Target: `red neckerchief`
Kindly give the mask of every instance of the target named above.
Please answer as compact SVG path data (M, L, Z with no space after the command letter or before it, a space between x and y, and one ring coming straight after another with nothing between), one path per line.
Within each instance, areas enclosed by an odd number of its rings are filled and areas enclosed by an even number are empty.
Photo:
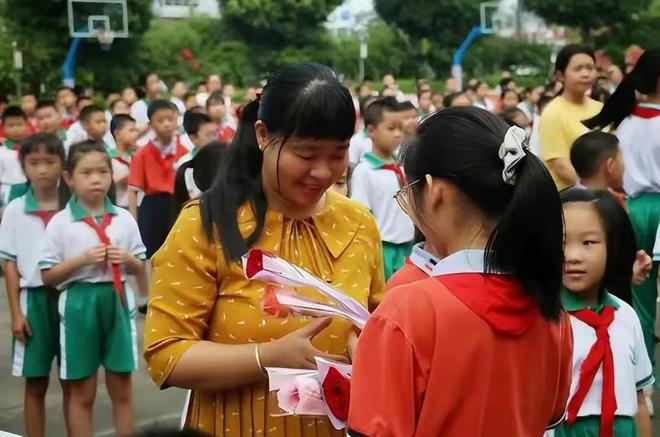
M56 211L35 210L37 211L33 211L29 212L31 214L41 219L44 224L44 226L47 226L52 217L58 212Z
M517 337L525 333L540 319L540 312L535 301L524 292L519 282L508 275L476 273L467 272L435 276L435 278L445 286L447 290L489 325L498 334Z
M637 105L633 110L632 114L642 118L649 119L654 118L660 116L660 109L649 107Z
M106 232L107 227L112 223L112 214L107 214L106 212L100 224L97 224L91 216L87 216L82 220L88 225L93 228L101 242L106 245L111 245L111 242ZM120 266L117 264L111 264L112 272L113 284L115 291L119 294L122 305L125 304L125 298L122 283Z
M383 164L381 168L381 169L386 170L392 171L396 174L400 187L402 187L406 185L406 178L401 165L393 163L388 163L390 164Z
M112 159L114 159L123 164L126 166L130 167L130 161L129 161L125 158L122 156L117 156Z
M599 437L612 437L617 403L615 393L615 385L614 364L608 328L614 319L614 307L607 306L598 314L588 308L569 313L575 317L595 329L597 337L588 354L582 363L580 369L577 390L570 401L567 408L567 423L571 424L576 421L578 412L592 385L596 374L602 363L602 372L603 378Z
M167 180L174 180L175 173L174 166L177 160L178 142L175 145L173 153L168 153L164 157L160 149L153 141L148 143L149 151L160 164L160 167L164 174Z

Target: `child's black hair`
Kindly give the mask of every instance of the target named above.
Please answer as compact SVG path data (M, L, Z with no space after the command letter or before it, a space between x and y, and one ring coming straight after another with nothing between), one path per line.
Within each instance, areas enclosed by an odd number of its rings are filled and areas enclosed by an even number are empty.
M135 119L129 115L125 114L118 114L111 119L110 126L110 132L114 139L116 130L121 130L125 126L130 123L135 123Z
M57 106L55 102L52 100L39 100L37 104L35 110L36 111L37 111L44 108L52 108L56 110L57 110Z
M27 117L25 113L22 108L16 105L11 105L7 106L0 117L2 124L5 124L8 118L21 118L27 122Z
M502 88L501 95L501 99L505 99L503 98L507 95L505 94L511 93L515 94L519 102L522 100L520 95L516 90L509 88Z
M148 107L147 115L150 122L153 116L153 115L159 111L168 110L174 111L174 112L178 113L178 109L175 104L167 100L161 99L157 99L152 102Z
M228 148L228 144L217 141L213 141L202 148L198 151L195 157L181 165L177 171L175 179L174 198L176 214L180 211L184 204L190 200L185 178L186 169L192 169L194 182L198 189L203 192L209 189L218 175L218 173Z
M50 133L36 133L31 135L23 141L21 143L19 151L19 158L22 169L25 170L25 159L31 154L43 149L46 153L54 155L60 159L63 169L66 161L65 156L65 150L62 142L57 135ZM58 190L58 195L60 210L67 203L70 196L70 192L67 185L60 175ZM29 178L27 183L30 184Z
M592 131L584 134L577 138L571 146L570 155L570 160L578 175L582 179L591 177L595 175L602 164L606 159L616 157L619 152L619 142L617 137L613 134L600 131Z
M399 104L395 98L390 96L391 97L378 97L369 102L366 107L363 115L365 126L377 126L382 121L384 112L399 112Z
M467 96L467 95L466 91L456 91L458 92L451 93L445 96L443 100L443 104L445 108L451 107L452 104L454 100L455 100L459 97L464 95Z
M407 100L398 103L398 111L400 112L404 112L406 111L415 110L416 112L416 108L413 103Z
M487 271L499 270L509 272L521 282L524 292L538 304L541 314L548 319L558 319L561 307L560 295L563 261L562 234L562 210L556 187L544 164L529 149L517 165L515 186L503 181L503 162L498 153L509 127L493 113L476 107L451 107L430 115L420 124L416 137L404 151L404 168L409 181L424 180L428 175L450 181L480 209L484 215L498 222L486 245L485 265ZM413 200L418 200L427 185L422 183L411 186Z
M79 119L81 123L86 123L89 121L93 114L98 113L105 114L104 110L98 106L94 105L91 105L87 106L81 110L79 115Z
M658 91L658 80L660 76L660 47L644 51L633 70L627 75L624 78L610 98L606 101L599 114L583 122L583 124L591 129L598 128L605 128L611 124L615 128L627 117L631 114L637 102L636 92L647 95L657 93Z
M108 166L112 169L111 160L103 143L99 141L89 140L85 140L71 146L68 153L65 169L70 173L73 173L81 157L89 153L96 152L104 153L107 157Z
M152 71L141 74L139 77L138 82L138 83L143 92L146 92L146 87L148 80L149 76L156 75L156 73Z
M526 117L525 113L517 107L509 108L504 110L500 116L502 120L510 126L515 126L524 127L518 125L515 121L515 116L522 115Z
M626 211L612 195L606 191L598 191L594 192L583 188L570 188L561 193L562 204L573 202L583 202L592 203L598 213L606 235L607 257L602 293L606 290L629 304L632 303L631 281L633 266L636 256L637 249L635 232Z
M583 54L590 56L595 62L595 55L593 49L585 45L577 44L570 44L563 47L559 52L556 57L555 64L555 71L564 73L574 55Z
M90 96L84 95L78 95L76 99L76 105L78 105L83 101L93 101L93 100Z
M215 105L222 104L220 105L225 105L224 96L222 92L223 91L217 90L211 93L208 97L206 101L206 108L208 109L210 106Z
M183 127L185 132L189 135L196 135L203 124L212 123L211 118L205 113L194 112L186 111L183 118Z
M434 92L430 89L421 89L423 90L419 90L417 94L418 100L425 94L428 94L430 99L433 96Z
M126 103L123 99L119 98L117 99L116 99L109 105L109 109L111 113L115 111L114 110L117 104L118 104L121 102Z
M261 178L263 154L258 145L254 125L257 120L262 120L269 133L281 139L276 165L279 169L279 157L288 140L294 136L303 138L349 140L353 134L356 120L355 110L350 92L341 83L333 70L326 66L315 64L298 64L284 67L270 76L259 98L248 103L242 110L240 124L231 144L218 179L211 189L201 196L201 213L207 238L212 242L217 231L226 262L238 262L243 254L258 240L264 227L267 205ZM256 221L255 230L245 238L241 235L236 219L238 210L246 204L252 207Z

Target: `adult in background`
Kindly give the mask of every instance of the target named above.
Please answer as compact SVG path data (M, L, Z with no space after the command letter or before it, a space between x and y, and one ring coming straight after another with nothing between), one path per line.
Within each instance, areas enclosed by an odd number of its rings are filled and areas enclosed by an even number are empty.
M548 104L540 118L539 130L541 155L549 170L559 190L575 185L578 181L578 177L570 161L570 149L573 142L588 129L580 122L600 112L603 103L594 100L587 96L587 92L591 89L596 77L595 60L594 52L586 46L572 44L564 47L557 55L555 65L555 71L558 78L563 84L560 94Z

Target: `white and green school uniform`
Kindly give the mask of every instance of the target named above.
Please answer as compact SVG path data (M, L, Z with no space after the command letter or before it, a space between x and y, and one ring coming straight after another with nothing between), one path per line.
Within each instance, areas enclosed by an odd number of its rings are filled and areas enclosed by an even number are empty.
M197 186L194 180L194 168L187 168L184 174L184 178L187 191L190 199L194 199L200 196L202 192ZM197 153L197 149L193 148L186 154L180 158L175 165L176 170L177 169L187 162L193 159Z
M122 373L133 372L137 367L137 335L135 323L135 301L132 291L124 285L126 274L122 267L120 274L120 291L113 284L113 270L108 263L80 268L57 287L62 291L58 302L61 358L60 377L66 380L82 379L95 374L100 365L113 372ZM47 227L43 253L39 265L42 270L48 269L101 243L102 239L95 229L85 221L92 216L73 197L64 210L55 215ZM128 211L115 206L106 198L104 215L93 217L96 227L110 220L105 232L112 245L120 247L141 259L145 259L146 249L141 240L136 222ZM123 302L121 295L126 295Z
M115 195L116 205L126 209L129 207L128 194L128 187L127 183L122 186L116 182L127 177L129 174L131 161L133 152L131 151L122 155L120 155L117 149L106 146L106 150L111 158L113 174L113 179L115 182Z
M15 143L6 143L11 140L6 140L2 147L0 147L0 206L7 206L11 199L10 195L12 187L15 185L24 185L27 181L21 166L19 157L18 150L14 147Z
M625 167L623 182L624 191L629 198L627 202L629 216L636 234L638 249L645 250L648 254L652 253L658 228L660 224L660 134L660 104L641 103L633 109L632 114L621 122L615 132L619 140ZM646 345L651 361L654 363L656 306L657 292L658 264L654 263L649 276L641 285L632 287L633 304L642 324Z
M618 298L606 292L598 306L588 308L600 315L607 306L614 308L614 317L607 329L613 360L614 397L616 401L613 435L617 437L633 437L637 435L634 419L638 409L637 392L652 385L654 381L651 363L646 350L640 321L632 307ZM562 302L565 310L569 313L573 334L574 347L573 352L573 373L570 398L567 409L567 417L571 417L571 403L578 390L582 367L598 337L596 329L576 317L576 313L588 307L571 293L564 290L562 294ZM604 364L601 364L586 395L576 414L577 420L571 425L564 423L555 429L555 437L598 437L600 428L601 402L604 396Z
M38 265L42 252L42 244L45 234L46 224L56 211L40 211L31 189L25 195L14 200L6 207L0 226L0 258L16 262L20 278L20 308L31 329L32 335L28 337L26 343L13 340L12 357L12 375L26 378L39 377L47 377L50 373L53 359L57 357L59 352L57 300L57 294L55 290L44 287L41 277L41 272Z
M401 167L394 162L388 163L378 158L372 153L366 153L354 171L351 180L351 198L364 204L373 214L377 223L383 245L383 257L386 281L404 264L406 257L410 254L414 237L414 226L411 220L398 205L394 197L398 190L406 183Z

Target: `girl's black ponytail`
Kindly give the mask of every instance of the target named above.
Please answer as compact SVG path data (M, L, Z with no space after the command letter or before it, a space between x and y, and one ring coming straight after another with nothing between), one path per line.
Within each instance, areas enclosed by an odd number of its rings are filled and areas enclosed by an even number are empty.
M203 194L201 200L201 211L205 232L211 242L214 238L214 223L218 224L224 257L229 262L239 260L259 237L264 225L267 206L261 183L261 171L263 156L256 139L255 124L258 119L260 100L258 99L247 104L241 112L241 118L238 129L231 144L226 158L222 164L216 184L208 191ZM256 219L256 228L246 239L241 235L237 218L239 208L246 202L250 204Z
M174 219L176 219L184 204L188 202L190 198L186 184L185 177L186 170L190 168L194 168L192 160L189 160L182 164L178 169L175 177L174 194L173 203L174 201Z
M491 271L495 269L511 273L519 279L525 292L537 302L543 317L555 320L559 315L561 307L560 296L563 261L563 233L562 212L559 194L552 179L545 166L531 151L527 150L526 155L515 169L516 181L510 201L489 240L486 253L486 264Z
M615 128L628 116L631 114L637 102L635 93L635 89L632 76L628 74L619 85L615 91L605 103L601 110L597 115L582 122L587 127L591 129L603 129L612 124Z
M623 80L614 93L605 103L599 114L587 120L583 121L583 124L591 129L602 129L607 127L611 124L615 128L627 117L632 113L634 108L637 103L636 90L642 94L653 94L658 92L658 79L660 76L660 48L646 50L639 59L635 67Z

